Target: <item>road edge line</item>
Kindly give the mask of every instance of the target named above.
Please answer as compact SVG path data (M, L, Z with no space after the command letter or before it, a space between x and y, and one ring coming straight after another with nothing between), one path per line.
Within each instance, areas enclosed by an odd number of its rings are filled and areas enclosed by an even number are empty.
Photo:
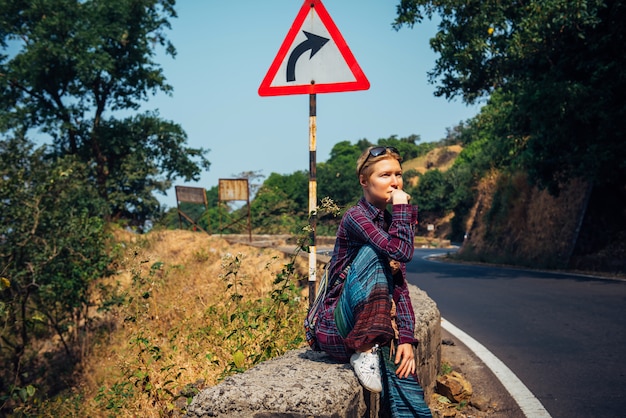
M441 326L447 331L458 339L472 351L495 375L516 402L526 417L539 418L551 418L551 416L541 403L514 373L499 359L485 347L466 333L443 318L441 318Z

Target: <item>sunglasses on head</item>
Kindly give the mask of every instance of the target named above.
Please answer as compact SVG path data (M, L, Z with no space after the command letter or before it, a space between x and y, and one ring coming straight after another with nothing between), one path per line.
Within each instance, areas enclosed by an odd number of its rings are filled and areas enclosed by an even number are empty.
M400 154L398 150L394 147L390 146L386 147L384 146L380 146L382 147L376 147L372 148L369 152L368 159L370 155L372 157L377 157L382 155L385 154L387 150L391 151L393 153Z
M378 157L382 155L386 154L387 150L391 151L393 153L400 155L399 151L395 147L389 146L382 146L378 147L375 147L371 149L370 150L367 157L366 158L363 162L360 169L359 170L359 174L367 162L370 157Z

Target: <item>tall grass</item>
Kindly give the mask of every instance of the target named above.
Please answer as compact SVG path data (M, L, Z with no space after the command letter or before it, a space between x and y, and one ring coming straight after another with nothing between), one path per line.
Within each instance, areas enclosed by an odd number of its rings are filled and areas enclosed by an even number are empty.
M180 416L194 395L204 387L214 385L228 375L241 372L262 361L304 344L302 324L308 303L306 291L299 286L306 268L305 259L274 250L229 244L220 238L186 231L157 231L139 237L119 231L117 235L117 275L99 285L101 297L98 304L107 308L99 313L100 328L91 350L75 378L74 384L60 396L15 411L15 416L136 417Z

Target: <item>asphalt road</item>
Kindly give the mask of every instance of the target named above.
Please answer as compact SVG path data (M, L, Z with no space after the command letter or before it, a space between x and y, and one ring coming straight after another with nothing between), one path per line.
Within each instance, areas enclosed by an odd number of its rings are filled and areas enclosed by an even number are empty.
M417 249L413 261L407 265L408 281L425 291L437 304L443 317L482 344L510 368L554 418L626 417L626 281L604 279L565 274L491 267L433 261L427 259L429 255L445 253L447 250Z

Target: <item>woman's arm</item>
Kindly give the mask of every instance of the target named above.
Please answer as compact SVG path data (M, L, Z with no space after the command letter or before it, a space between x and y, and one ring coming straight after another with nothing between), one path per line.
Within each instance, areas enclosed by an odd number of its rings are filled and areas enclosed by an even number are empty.
M401 283L397 283L394 289L393 298L396 304L396 323L398 327L399 337L399 344L409 343L410 344L414 344L418 342L414 337L415 325L415 316L409 294L409 290L405 279L403 279Z
M414 249L414 226L416 218L414 206L408 204L392 205L392 221L388 231L386 231L369 218L362 210L356 210L346 213L345 222L346 229L350 238L372 245L378 252L387 256L392 259L403 262L410 261L413 255Z

